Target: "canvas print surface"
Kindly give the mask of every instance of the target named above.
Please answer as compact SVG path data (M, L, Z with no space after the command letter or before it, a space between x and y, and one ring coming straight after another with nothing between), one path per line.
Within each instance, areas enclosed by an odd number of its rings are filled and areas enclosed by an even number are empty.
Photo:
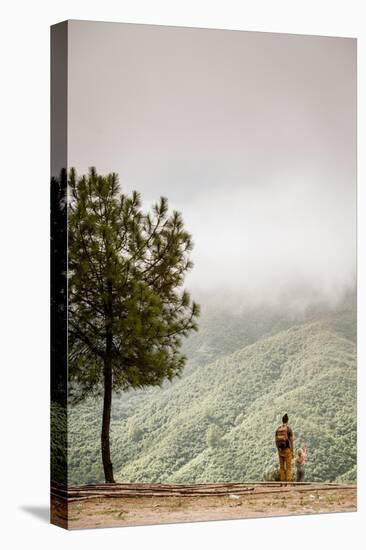
M79 21L67 21L51 28L51 81L52 146L51 155L51 522L72 529L355 511L357 470L356 365L356 41L352 38L330 37Z

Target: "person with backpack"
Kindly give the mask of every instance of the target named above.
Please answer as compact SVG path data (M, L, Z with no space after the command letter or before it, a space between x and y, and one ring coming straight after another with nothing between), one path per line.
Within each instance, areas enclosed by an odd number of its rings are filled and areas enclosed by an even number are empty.
M294 435L292 429L288 425L288 416L286 413L282 418L282 425L278 427L275 433L275 440L276 446L278 450L280 467L280 480L285 482L285 476L287 481L292 481L292 460L294 457Z

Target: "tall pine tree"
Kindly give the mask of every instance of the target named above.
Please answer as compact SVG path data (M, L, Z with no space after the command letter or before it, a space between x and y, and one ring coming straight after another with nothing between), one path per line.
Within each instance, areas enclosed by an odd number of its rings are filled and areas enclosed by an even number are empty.
M112 392L160 384L165 380L180 374L186 360L180 350L183 338L196 329L199 307L182 287L186 273L193 267L190 258L192 243L190 234L185 230L180 212L168 213L168 200L162 197L149 213L143 213L139 194L135 191L129 196L121 193L116 173L100 176L93 167L86 176L78 177L74 170L70 170L69 181L68 228L68 267L69 271L68 292L69 370L70 396L73 401L83 400L89 395L103 395L103 411L101 435L102 459L106 483L114 483L110 449L110 427Z

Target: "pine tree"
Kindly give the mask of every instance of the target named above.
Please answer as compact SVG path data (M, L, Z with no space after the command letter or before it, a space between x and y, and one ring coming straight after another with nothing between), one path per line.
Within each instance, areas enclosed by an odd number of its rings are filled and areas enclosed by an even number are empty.
M69 367L70 399L75 402L85 399L89 395L103 395L103 411L101 437L102 459L106 483L114 483L110 449L110 427L112 392L161 384L166 379L171 380L181 372L186 360L180 349L183 338L196 329L199 307L182 287L186 273L193 265L189 256L193 246L191 236L184 228L182 217L179 212L168 213L168 200L162 197L149 213L142 212L140 195L135 191L129 196L121 193L117 175L113 173L101 177L93 167L86 176L77 177L75 170L71 170L69 178L68 231L68 266L69 270L68 293Z
M59 178L51 178L51 185L50 201L51 211L50 228L51 290L51 344L51 396L52 402L56 402L65 408L67 399L66 392L67 383L66 376L66 366L67 362L66 351L67 319L67 201L67 170L62 170Z

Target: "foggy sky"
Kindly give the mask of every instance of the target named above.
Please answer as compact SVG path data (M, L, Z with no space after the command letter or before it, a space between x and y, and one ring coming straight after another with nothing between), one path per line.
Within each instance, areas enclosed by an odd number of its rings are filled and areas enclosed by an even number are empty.
M80 175L93 165L101 173L118 172L123 191L139 190L147 208L162 195L168 197L170 206L181 211L188 230L192 233L195 246L193 253L194 268L187 278L187 285L193 294L214 291L262 302L281 300L285 295L290 301L327 299L335 301L354 284L356 267L356 41L352 39L124 24L70 21L69 28L68 166L75 166Z

